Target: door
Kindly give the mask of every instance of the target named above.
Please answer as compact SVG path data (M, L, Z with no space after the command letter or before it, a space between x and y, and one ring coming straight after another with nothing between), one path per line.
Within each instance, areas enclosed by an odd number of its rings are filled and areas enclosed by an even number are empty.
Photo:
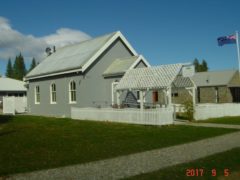
M116 86L117 86L119 82L112 82L111 91L112 107L113 106L116 104L117 104L117 97Z
M240 101L240 88L238 87L231 87L230 89L232 97L232 102L239 103Z

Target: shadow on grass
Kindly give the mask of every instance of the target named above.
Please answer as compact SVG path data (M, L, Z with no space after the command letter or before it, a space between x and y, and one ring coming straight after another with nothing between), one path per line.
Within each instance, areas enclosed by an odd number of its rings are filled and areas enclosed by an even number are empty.
M18 131L15 130L10 130L12 131L0 132L0 136L8 135L14 133ZM1 179L0 178L0 180L1 180Z
M14 116L8 115L0 115L0 124L8 123L13 117Z

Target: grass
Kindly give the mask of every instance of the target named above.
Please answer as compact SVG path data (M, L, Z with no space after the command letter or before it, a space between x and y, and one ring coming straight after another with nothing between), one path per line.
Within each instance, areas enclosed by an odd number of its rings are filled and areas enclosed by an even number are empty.
M133 125L116 123L85 121L76 121L69 119L52 118L33 116L0 116L0 176L16 173L63 166L88 162L103 159L144 151L159 148L185 143L236 131L231 129L210 128L183 126L153 126Z
M212 118L207 120L201 121L198 122L209 123L225 124L236 125L240 125L240 117L224 117L220 118Z
M217 154L191 162L192 163L186 163L170 167L157 171L150 173L140 175L129 178L129 180L133 180L138 179L136 180L159 179L178 179L182 180L187 179L212 179L223 178L226 176L227 179L240 179L240 148L236 148L222 153ZM194 175L192 176L187 176L186 174L188 170L189 175ZM215 177L213 176L216 171L216 175ZM193 173L194 171L194 174L190 174Z

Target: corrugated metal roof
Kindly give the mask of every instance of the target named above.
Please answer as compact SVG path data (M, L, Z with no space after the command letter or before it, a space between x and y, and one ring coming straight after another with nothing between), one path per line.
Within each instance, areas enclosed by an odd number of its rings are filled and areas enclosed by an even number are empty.
M195 73L195 74L192 78L192 79L196 85L197 86L199 87L204 86L215 86L228 85L230 81L234 75L237 71L235 70L225 70L223 71L217 71L201 72Z
M194 86L194 84L189 77L185 77L178 75L173 82L173 86L177 88L181 88L192 87Z
M100 37L89 40L73 45L64 47L56 50L56 52L49 56L43 61L35 68L29 73L28 73L26 77L32 77L47 74L59 72L76 69L81 68L98 50L113 36L118 32L114 33L108 34Z
M104 72L103 75L105 76L117 74L122 74L126 72L133 64L138 58L138 56L133 56L129 57L116 59Z
M173 64L169 65L163 65L154 67L144 68L140 68L128 70L120 81L116 88L116 89L120 90L129 89L134 89L138 90L145 89L156 89L165 88L171 86L172 83L176 77L180 72L183 65L181 64Z
M24 85L25 83L22 81L17 80L5 77L1 77L0 80L0 91L27 91L27 90Z

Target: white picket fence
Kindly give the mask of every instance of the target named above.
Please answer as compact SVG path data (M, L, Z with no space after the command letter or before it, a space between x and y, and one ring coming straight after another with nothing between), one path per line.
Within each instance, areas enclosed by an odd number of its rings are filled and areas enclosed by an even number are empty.
M71 110L71 117L72 119L85 120L106 121L116 122L127 123L136 124L155 125L162 125L173 124L173 108L146 109L142 111L138 109L124 109L102 108L82 108L72 107Z
M27 97L23 96L25 97L17 97L11 96L9 97L3 97L3 114L10 114L21 113L26 112L27 106Z
M195 120L204 120L210 118L215 118L229 116L240 116L240 104L229 103L225 103L223 104L199 104L195 106L195 111L194 116Z

